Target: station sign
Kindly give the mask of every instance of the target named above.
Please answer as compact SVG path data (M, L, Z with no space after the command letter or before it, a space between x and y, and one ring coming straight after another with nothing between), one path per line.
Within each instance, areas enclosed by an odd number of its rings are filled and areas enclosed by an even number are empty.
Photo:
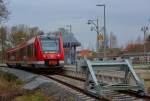
M97 37L98 40L100 41L104 41L104 35L103 34L99 34Z

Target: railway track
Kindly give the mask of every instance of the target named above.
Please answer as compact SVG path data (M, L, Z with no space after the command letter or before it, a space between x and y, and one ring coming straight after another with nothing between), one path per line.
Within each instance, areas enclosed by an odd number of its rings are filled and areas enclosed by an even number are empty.
M84 89L84 84L85 80L82 78L70 76L71 75L60 74L56 73L58 74L47 75L49 74L42 74L43 76L47 76L46 77L54 80L61 84L67 89L83 99L85 101L93 101L97 100L108 101L150 101L150 96L145 96L141 97L136 93L138 92L128 91L130 92L115 91L107 90L102 92L102 95L95 95L94 93L92 94L88 92ZM5 67L4 65L3 67Z
M150 101L150 96L145 96L147 95L140 97L138 94L137 96L137 92L129 91L130 92L115 91L107 90L102 92L102 95L96 95L89 93L86 91L85 92L84 85L84 80L79 78L69 76L65 75L60 75L56 74L58 75L46 75L46 77L50 78L56 81L72 88L86 95L87 96L89 96L96 99L107 101Z
M56 81L66 86L64 87L70 90L69 91L73 92L74 93L78 96L84 100L82 101L99 101L100 98L97 96L93 96L95 95L90 94L84 90L84 82L78 81L80 80L71 79L71 78L59 75L44 75L42 76L46 76L46 77ZM105 100L104 97L103 100Z

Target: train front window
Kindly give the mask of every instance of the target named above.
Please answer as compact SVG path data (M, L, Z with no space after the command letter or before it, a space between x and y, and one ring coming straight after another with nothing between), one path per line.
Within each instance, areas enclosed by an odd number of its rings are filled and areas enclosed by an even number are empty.
M42 38L41 41L42 47L42 51L45 52L58 52L59 50L59 43L58 39L52 39L46 38Z

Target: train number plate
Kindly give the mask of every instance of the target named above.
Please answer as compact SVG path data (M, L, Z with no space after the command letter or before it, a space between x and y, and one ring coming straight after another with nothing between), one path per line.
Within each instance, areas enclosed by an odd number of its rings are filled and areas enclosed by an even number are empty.
M57 61L49 61L49 65L56 65L57 63Z

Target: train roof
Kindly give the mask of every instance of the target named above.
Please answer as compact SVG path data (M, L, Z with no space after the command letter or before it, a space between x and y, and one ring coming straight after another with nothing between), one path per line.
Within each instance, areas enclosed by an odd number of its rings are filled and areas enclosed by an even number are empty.
M59 34L55 35L57 34L51 34L47 35L38 35L34 37L27 41L23 42L19 44L13 48L8 49L7 52L11 52L16 50L25 46L27 46L33 43L34 43L35 39L38 38L43 38L47 37L51 39L59 39L60 35L59 37Z
M37 36L35 37L34 37L27 41L25 41L21 43L14 47L7 50L9 52L14 51L25 46L29 45L35 41L36 37L39 37Z
M60 36L56 34L50 34L46 35L39 35L40 38L44 38L55 39L59 39Z

